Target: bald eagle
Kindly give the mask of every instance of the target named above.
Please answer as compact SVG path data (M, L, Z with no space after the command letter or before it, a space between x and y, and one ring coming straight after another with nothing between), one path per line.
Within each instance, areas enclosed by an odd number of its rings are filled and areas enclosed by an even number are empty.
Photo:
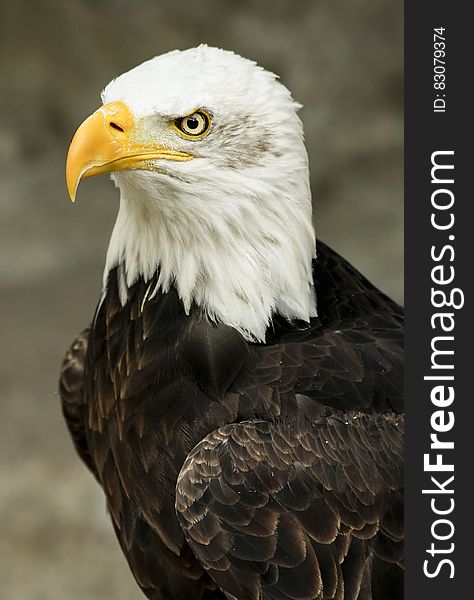
M390 600L402 598L403 529L403 311L332 250L315 239L312 223L308 164L297 103L274 75L232 52L204 46L158 56L113 80L102 93L103 105L77 129L67 156L66 179L72 200L81 178L109 172L120 191L120 208L107 253L102 295L90 326L73 343L61 367L60 384L63 412L77 452L103 488L115 532L136 580L148 599L327 600Z

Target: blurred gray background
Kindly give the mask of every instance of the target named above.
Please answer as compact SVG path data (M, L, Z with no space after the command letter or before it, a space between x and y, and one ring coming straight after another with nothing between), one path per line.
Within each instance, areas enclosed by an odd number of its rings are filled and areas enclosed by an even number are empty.
M57 389L58 368L67 345L91 317L99 295L105 251L117 208L117 192L106 177L83 182L78 204L69 204L64 181L64 158L70 138L81 121L98 106L100 89L113 77L156 54L205 42L237 51L277 73L301 103L310 160L317 235L337 249L397 301L402 299L402 89L403 3L390 0L261 0L217 1L38 0L34 1L0 0L0 301L1 327L0 352L0 600L139 600L140 596L115 541L104 507L102 492L75 456L61 418Z

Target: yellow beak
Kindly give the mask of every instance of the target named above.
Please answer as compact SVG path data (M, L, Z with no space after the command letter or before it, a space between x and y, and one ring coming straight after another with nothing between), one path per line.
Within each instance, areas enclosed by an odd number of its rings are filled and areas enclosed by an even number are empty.
M82 178L125 169L137 169L154 170L153 160L160 159L183 161L190 160L192 155L174 150L155 144L146 145L134 143L134 117L128 106L122 102L113 102L103 106L96 111L82 123L76 132L70 145L66 162L66 179L68 192L72 202L74 202L78 185Z

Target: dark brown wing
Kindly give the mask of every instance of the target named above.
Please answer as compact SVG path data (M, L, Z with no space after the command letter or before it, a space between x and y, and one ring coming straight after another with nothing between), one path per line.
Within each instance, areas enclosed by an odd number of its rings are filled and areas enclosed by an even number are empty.
M85 416L84 381L84 368L90 329L88 327L76 338L66 353L62 363L60 373L59 388L63 414L75 447L80 457L92 472L96 476L96 470L88 448L85 429Z
M183 466L177 483L176 510L188 542L203 566L229 598L256 600L376 599L381 600L402 599L401 574L403 527L402 465L403 457L403 417L391 414L333 413L322 417L316 422L270 423L265 421L240 423L221 427L206 437L192 452Z

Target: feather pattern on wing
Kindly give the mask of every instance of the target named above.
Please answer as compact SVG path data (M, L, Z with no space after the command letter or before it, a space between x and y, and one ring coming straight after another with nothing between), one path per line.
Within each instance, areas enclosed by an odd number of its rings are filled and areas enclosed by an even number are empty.
M243 422L218 428L195 447L184 463L177 484L176 508L191 548L220 587L233 597L250 599L299 599L334 598L351 600L359 597L363 569L347 572L344 558L357 554L361 565L371 558L375 564L381 559L401 567L402 523L390 517L402 506L403 417L392 414L341 413L331 410L316 421L304 420L273 424L266 421ZM381 540L389 540L393 548L381 555L378 547ZM385 598L393 597L387 590Z

